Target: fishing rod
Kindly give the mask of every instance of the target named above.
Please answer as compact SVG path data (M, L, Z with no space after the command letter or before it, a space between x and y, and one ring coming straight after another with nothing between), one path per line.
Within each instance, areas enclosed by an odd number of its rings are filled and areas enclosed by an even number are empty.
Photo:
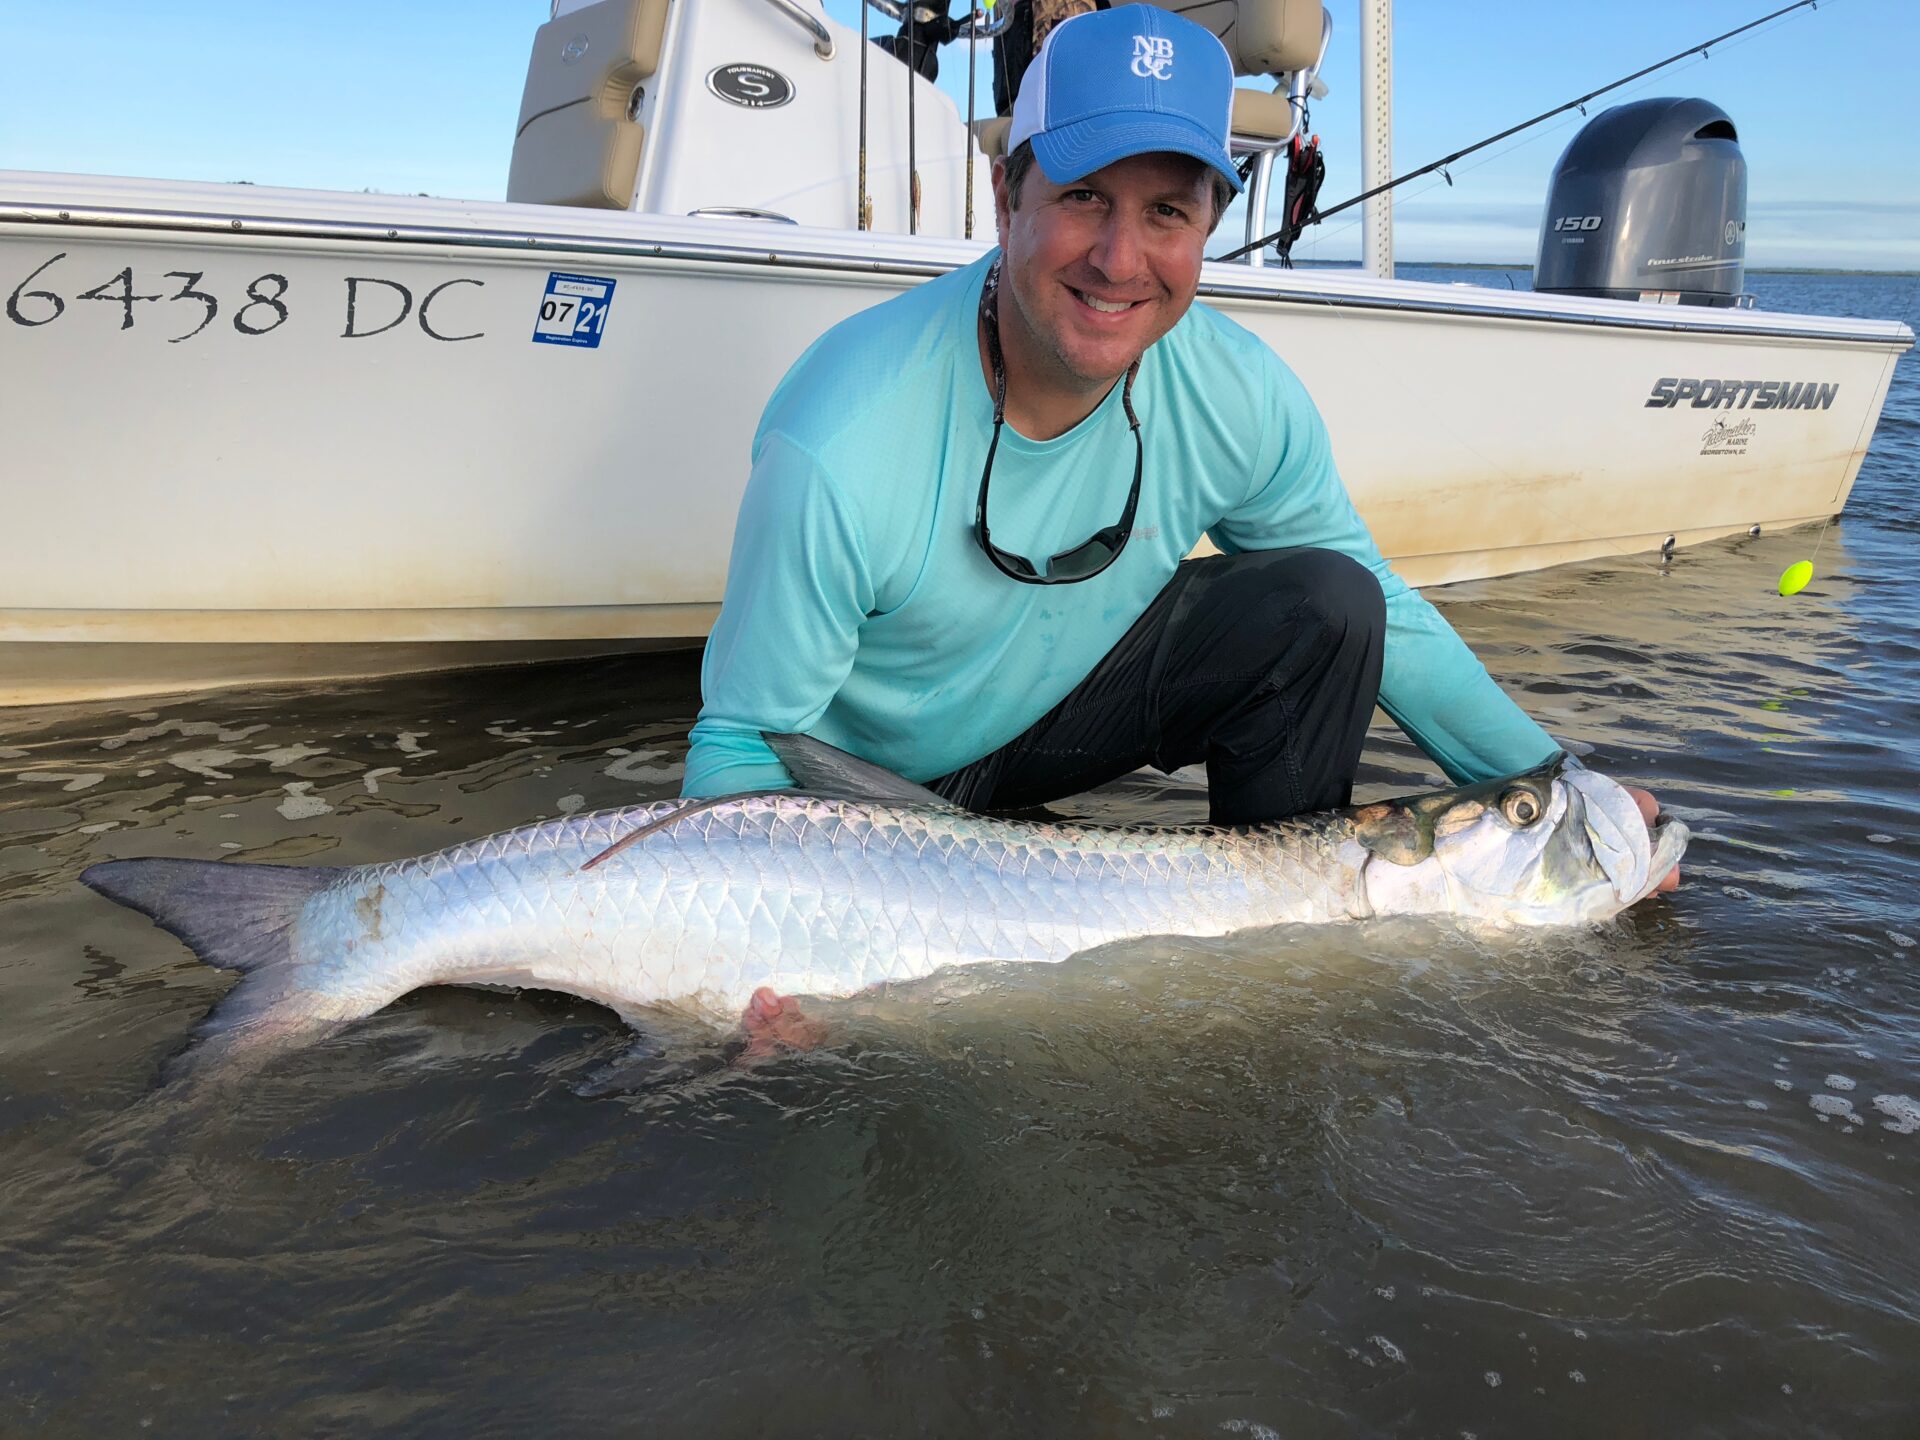
M858 117L858 182L856 228L863 231L871 229L871 215L867 189L868 149L868 64L870 49L868 6L863 2L860 7L860 22L859 106Z
M1653 73L1697 53L1707 58L1709 48L1802 8L1818 9L1819 0L1799 0L1724 34L1690 46L1669 57L1420 168L1390 180L1323 211L1316 209L1306 223L1320 223L1336 214L1412 180L1439 171L1469 155L1570 110L1583 107L1588 101ZM1220 257L1214 257L1220 261L1231 261L1276 241L1288 231L1286 226Z

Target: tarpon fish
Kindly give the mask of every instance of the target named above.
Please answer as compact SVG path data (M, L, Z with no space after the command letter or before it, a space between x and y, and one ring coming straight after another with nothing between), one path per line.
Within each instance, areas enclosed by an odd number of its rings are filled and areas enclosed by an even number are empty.
M94 864L80 877L92 888L151 917L210 963L244 975L202 1028L200 1052L260 1051L322 1035L420 987L439 984L539 987L605 1003L640 1028L658 1008L720 1024L737 1022L763 987L780 996L839 997L954 966L992 962L1057 962L1101 944L1147 935L1216 936L1256 927L1359 921L1381 916L1450 915L1501 926L1574 925L1607 919L1645 896L1679 859L1689 832L1664 816L1651 830L1622 786L1562 758L1523 776L1268 824L1235 828L1122 826L993 818L961 810L913 783L802 736L768 736L799 788L709 800L675 800L561 818L478 839L418 858L341 868L136 858Z

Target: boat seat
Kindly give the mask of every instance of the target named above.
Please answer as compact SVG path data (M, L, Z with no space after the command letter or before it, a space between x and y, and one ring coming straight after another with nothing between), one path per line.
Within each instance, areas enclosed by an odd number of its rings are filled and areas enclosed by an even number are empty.
M1239 76L1275 76L1312 66L1319 57L1322 34L1322 0L1126 0L1126 3L1147 3L1175 12L1211 30L1223 40Z
M984 156L989 159L999 158L1006 153L1006 143L1011 127L1011 116L997 116L975 122L973 129L976 143Z
M637 188L645 131L636 117L638 88L658 70L670 0L603 0L547 22L535 34L512 153L506 199L515 202L624 210L631 207Z
M1234 136L1269 142L1285 139L1292 127L1291 109L1285 94L1242 88L1235 88L1230 127ZM983 155L990 160L1004 155L1011 126L1011 117L999 116L976 122L973 128L975 139Z
M1278 92L1237 87L1234 92L1231 120L1231 132L1236 137L1245 137L1269 142L1283 140L1291 133L1293 123L1291 106L1286 95Z
M1322 34L1322 0L1119 0L1123 3L1146 3L1175 12L1208 28L1223 40L1238 75L1246 77L1275 77L1314 65L1319 58ZM1252 148L1266 148L1290 135L1294 118L1285 93L1236 87L1230 124L1233 136L1256 143ZM974 137L983 154L990 159L1004 155L1011 118L1003 115L974 123Z

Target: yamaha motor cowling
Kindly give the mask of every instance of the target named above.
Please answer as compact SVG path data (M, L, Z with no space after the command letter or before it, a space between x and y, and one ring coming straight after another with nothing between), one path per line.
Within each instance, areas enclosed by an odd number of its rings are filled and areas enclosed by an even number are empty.
M1725 307L1739 302L1744 282L1746 171L1733 123L1720 108L1702 99L1656 98L1609 108L1589 122L1567 147L1554 172L1542 231L1534 285L1535 291Z

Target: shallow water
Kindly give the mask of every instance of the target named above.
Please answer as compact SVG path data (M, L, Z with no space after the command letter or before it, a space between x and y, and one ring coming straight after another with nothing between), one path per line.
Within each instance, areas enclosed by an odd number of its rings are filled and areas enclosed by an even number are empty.
M260 1074L220 1115L172 1115L150 1091L157 1068L230 983L168 937L74 883L91 860L139 853L344 864L419 852L534 817L673 794L698 685L692 657L638 659L0 715L0 1433L626 1434L1912 1435L1920 1421L1920 906L1919 603L1909 582L1920 534L1920 365L1907 356L1843 524L1454 588L1435 598L1538 718L1611 772L1646 783L1696 829L1683 890L1602 931L1499 941L1413 923L1125 947L1051 968L961 977L836 1007L826 1049L631 1095L584 1101L570 1086L624 1046L609 1014L560 996L428 991ZM1766 306L1916 319L1913 278L1752 276ZM1107 819L1197 818L1193 778L1136 775L1082 807ZM1369 748L1366 797L1423 786L1428 764L1384 728ZM1789 603L1773 580L1819 544L1818 579Z

